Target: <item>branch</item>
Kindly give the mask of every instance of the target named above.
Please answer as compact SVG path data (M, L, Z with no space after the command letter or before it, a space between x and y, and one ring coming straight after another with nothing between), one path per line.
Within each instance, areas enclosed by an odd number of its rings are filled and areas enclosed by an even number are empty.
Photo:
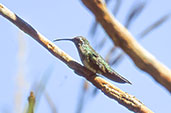
M154 56L153 56L140 45L137 42L129 32L126 28L121 25L108 11L103 0L82 0L83 3L92 11L95 16L97 21L100 23L111 38L115 44L121 48L124 52L128 54L137 66L142 70L150 74L156 81L162 85L171 93L171 71L165 66L156 60Z
M30 25L23 20L15 14L0 4L0 14L18 27L27 34L37 41L44 47L53 55L62 61L72 69L73 69L75 73L84 77L89 81L96 87L101 90L104 94L110 98L114 99L129 109L135 112L146 113L151 113L153 112L144 105L137 99L133 96L129 95L129 94L124 92L121 90L97 75L86 68L78 63L72 58L51 42L41 34L37 31Z

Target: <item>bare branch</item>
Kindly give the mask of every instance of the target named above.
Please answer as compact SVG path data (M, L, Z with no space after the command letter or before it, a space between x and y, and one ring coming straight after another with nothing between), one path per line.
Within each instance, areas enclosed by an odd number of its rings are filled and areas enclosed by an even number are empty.
M125 27L120 24L108 11L105 5L102 0L82 0L83 3L92 11L99 23L100 23L111 38L115 44L115 45L120 47L124 52L128 54L137 66L144 71L150 74L156 81L162 85L170 92L171 92L171 71L165 66L156 60L154 56L153 56L140 45L137 42Z
M96 87L101 90L104 94L113 99L114 99L129 109L135 112L144 113L151 113L153 112L144 105L137 99L133 96L126 93L121 90L97 75L86 68L78 63L72 58L51 42L47 39L41 34L37 31L31 26L12 12L0 4L0 14L18 27L23 31L29 35L37 41L48 50L51 54L55 56L66 64L72 69L73 69L75 73L84 77L89 81Z

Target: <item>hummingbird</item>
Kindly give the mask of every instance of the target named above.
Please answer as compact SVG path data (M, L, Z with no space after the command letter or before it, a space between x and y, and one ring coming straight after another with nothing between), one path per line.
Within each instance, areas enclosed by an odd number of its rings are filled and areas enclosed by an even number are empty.
M95 73L101 74L102 75L113 81L120 83L124 83L133 84L130 82L115 71L114 71L108 63L93 49L89 43L87 39L81 36L76 36L78 37L75 37L71 39L55 39L54 42L59 41L64 41L64 40L73 42L75 45L77 49L81 60L84 66L90 70L91 71Z

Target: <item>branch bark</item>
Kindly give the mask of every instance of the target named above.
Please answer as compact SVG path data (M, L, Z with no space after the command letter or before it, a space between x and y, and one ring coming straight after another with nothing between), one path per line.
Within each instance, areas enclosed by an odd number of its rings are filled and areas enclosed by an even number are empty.
M102 25L104 29L111 38L115 44L115 45L120 47L123 51L129 55L136 65L138 67L142 70L148 73L159 83L163 86L171 93L171 70L170 70L165 66L154 58L154 56L153 56L140 45L137 42L125 27L120 24L114 17L113 15L109 13L103 0L82 0L82 1L86 6L86 7L90 9L95 16L97 21Z
M126 93L113 85L89 70L85 67L76 62L76 61L56 46L40 33L34 29L34 28L19 17L15 14L2 5L0 3L0 14L14 24L23 31L37 41L44 47L53 55L62 61L68 66L72 69L73 69L75 73L84 77L89 81L96 87L101 90L104 94L110 98L114 99L120 103L122 105L126 107L130 110L135 112L144 113L151 113L153 112L149 109L137 99L133 96Z

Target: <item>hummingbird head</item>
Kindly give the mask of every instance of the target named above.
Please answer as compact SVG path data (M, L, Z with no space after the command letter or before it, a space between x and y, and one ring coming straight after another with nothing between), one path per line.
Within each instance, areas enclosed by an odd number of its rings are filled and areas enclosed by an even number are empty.
M59 41L66 40L71 41L77 46L81 46L85 44L89 44L88 40L85 38L81 36L76 36L78 37L74 37L73 39L57 39L53 41L56 42L54 41Z
M89 44L88 40L85 38L81 36L76 36L78 37L75 37L72 39L75 44L80 46L85 44Z

